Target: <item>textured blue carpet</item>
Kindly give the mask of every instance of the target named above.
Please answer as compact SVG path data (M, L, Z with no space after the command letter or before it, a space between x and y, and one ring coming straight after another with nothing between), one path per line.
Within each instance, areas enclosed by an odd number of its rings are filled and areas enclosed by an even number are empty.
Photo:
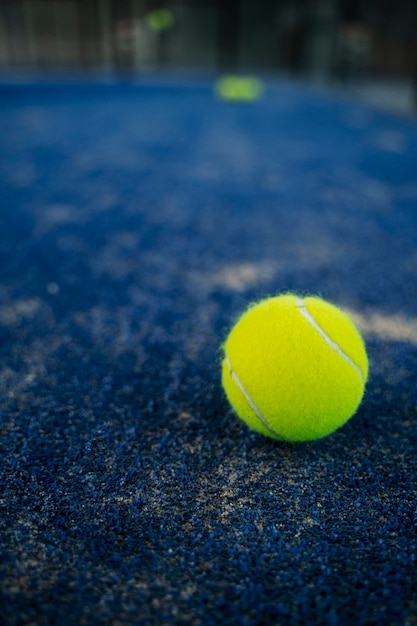
M214 100L211 85L155 83L139 85L3 85L0 89L0 623L7 625L309 625L417 625L417 390L417 123L366 109L359 104L283 82L268 85L264 100L252 106L227 105ZM220 346L234 320L249 302L287 290L318 294L351 312L364 334L371 362L370 382L360 411L344 428L326 439L301 446L277 443L252 433L232 415L220 386Z

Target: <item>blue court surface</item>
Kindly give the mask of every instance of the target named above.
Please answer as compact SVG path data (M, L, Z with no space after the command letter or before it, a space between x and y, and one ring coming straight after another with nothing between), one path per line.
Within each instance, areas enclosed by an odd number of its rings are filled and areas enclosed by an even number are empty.
M287 81L267 81L262 99L248 103L219 101L210 80L150 79L135 83L3 82L0 88L0 622L5 625L102 625L185 626L348 625L411 626L417 623L417 121L374 110L342 95ZM308 444L281 443L255 433L233 415L221 387L221 346L238 315L253 301L288 291L304 295L318 294L350 313L366 340L371 367L365 397L355 417L331 436Z

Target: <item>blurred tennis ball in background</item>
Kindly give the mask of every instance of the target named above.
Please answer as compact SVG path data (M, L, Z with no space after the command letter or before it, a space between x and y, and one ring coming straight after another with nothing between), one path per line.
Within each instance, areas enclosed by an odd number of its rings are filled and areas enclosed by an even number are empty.
M226 75L219 78L215 84L215 92L218 98L225 101L236 102L254 102L262 98L264 91L264 84L262 80L254 76L244 76Z
M153 31L158 33L165 32L169 30L173 27L174 22L174 18L172 13L170 10L161 8L153 10L147 13L145 17L145 22L149 29Z

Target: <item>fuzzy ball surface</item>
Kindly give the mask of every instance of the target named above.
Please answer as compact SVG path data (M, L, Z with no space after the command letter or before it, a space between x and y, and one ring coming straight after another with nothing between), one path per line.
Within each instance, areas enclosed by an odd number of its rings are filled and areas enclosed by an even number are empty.
M368 361L364 341L350 317L335 306L318 297L303 298L293 294L287 294L266 299L248 309L233 327L224 345L224 356L222 364L222 384L228 399L235 412L249 427L266 436L285 441L298 442L318 439L328 435L343 425L355 414L362 400L368 375Z

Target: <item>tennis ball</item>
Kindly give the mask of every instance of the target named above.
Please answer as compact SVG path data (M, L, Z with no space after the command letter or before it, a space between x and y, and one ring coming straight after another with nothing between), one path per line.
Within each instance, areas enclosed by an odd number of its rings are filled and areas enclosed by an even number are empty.
M174 23L174 18L172 13L170 10L161 8L150 11L145 17L146 23L150 30L157 32L162 32L167 31L171 29Z
M330 434L345 423L356 411L362 399L368 375L368 361L364 343L358 331L349 317L335 306L317 297L300 298L292 293L266 299L248 309L232 329L223 347L222 384L228 399L236 414L252 429L271 438L293 442L315 440Z
M258 100L262 97L264 89L262 81L256 77L246 76L239 76L227 75L217 79L215 86L215 90L218 97L223 100L238 102L252 102Z

